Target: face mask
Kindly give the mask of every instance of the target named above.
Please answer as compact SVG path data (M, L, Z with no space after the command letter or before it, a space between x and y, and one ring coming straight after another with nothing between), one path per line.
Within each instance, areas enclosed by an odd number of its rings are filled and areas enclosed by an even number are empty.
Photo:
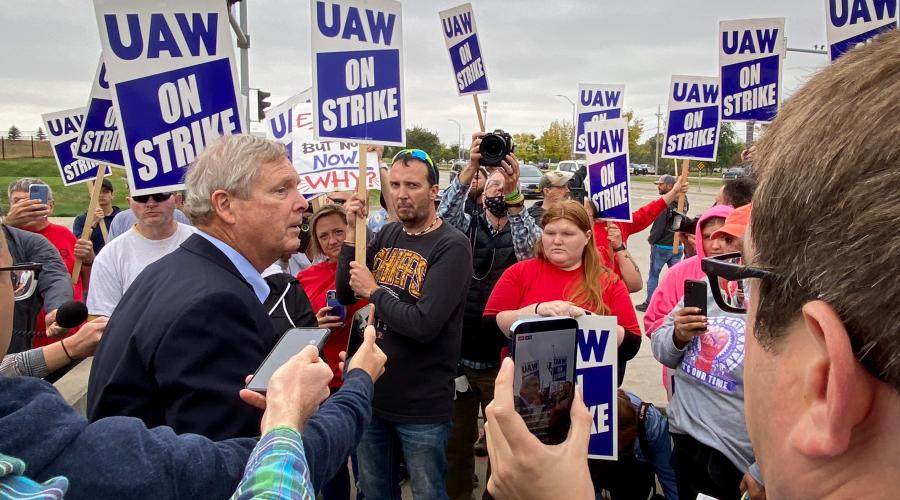
M499 217L505 217L508 212L508 208L505 202L503 194L497 196L491 197L485 197L485 208L491 212L494 216Z

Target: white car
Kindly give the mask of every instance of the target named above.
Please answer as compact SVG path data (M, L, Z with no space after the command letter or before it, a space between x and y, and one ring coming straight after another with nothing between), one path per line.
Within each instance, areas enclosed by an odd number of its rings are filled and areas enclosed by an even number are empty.
M574 174L581 166L585 165L585 161L581 160L565 160L559 162L556 168L557 171L566 172L572 174Z

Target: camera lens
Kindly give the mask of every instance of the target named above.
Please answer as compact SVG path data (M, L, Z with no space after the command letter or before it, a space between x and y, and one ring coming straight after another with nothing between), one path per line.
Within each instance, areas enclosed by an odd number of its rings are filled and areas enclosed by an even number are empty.
M480 146L479 151L482 156L480 163L485 166L495 166L499 165L508 152L506 142L502 137L494 134L488 134L483 137Z

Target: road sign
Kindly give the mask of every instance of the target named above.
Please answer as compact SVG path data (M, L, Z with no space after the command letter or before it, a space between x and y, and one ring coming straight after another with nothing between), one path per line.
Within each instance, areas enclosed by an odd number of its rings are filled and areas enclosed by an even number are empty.
M705 166L704 163L701 162L697 164L697 166L698 170L703 171Z

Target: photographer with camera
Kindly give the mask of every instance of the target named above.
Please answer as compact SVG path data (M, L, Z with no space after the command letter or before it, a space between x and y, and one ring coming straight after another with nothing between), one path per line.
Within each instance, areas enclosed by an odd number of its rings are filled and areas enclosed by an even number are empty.
M635 307L637 311L645 312L652 296L658 284L659 274L664 266L672 267L682 260L684 247L680 249L678 253L674 253L673 242L675 233L669 222L677 208L677 200L673 200L661 214L657 216L651 227L648 241L651 247L650 258L650 267L647 278L647 293L645 301ZM655 183L661 196L673 190L677 179L671 175L662 175ZM688 211L688 201L685 196L684 213Z
M472 276L466 298L453 420L448 450L447 492L450 499L468 500L472 498L475 467L473 450L478 434L477 423L479 404L483 411L493 399L494 383L498 372L501 348L509 342L498 330L482 328L482 315L489 296L503 272L517 262L533 257L535 242L540 238L541 230L527 210L523 210L524 200L519 191L519 166L511 139L499 130L492 134L476 133L472 135L469 162L445 191L439 210L440 216L448 223L466 234L471 245L473 257ZM479 164L485 161L484 149L490 163L503 153L500 163L488 176L478 203L484 205L485 211L473 215L463 209L474 187L472 179L485 169Z

